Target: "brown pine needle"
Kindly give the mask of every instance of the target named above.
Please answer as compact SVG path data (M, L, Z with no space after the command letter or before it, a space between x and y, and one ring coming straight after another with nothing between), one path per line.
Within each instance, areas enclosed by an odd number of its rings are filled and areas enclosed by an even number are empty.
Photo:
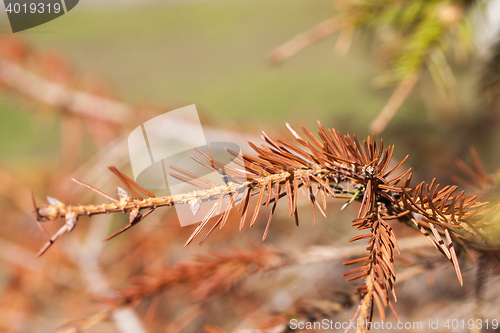
M103 192L90 185L78 180L74 178L72 178L72 181L88 189L89 189L102 196L113 202L119 202L119 200L115 200L117 199L111 197Z

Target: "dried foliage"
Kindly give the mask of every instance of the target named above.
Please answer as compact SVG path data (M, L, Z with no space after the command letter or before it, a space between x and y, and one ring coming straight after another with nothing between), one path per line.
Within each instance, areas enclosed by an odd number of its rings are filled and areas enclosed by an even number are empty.
M361 202L357 217L350 224L363 233L348 241L368 240L367 256L347 261L343 265L362 264L344 274L348 281L364 278L364 283L355 291L362 296L356 316L361 319L371 319L374 305L378 310L382 319L386 319L384 307L388 306L395 313L390 297L397 301L395 290L396 272L394 267L395 251L399 251L395 233L388 221L399 220L419 229L453 265L461 285L463 280L453 240L468 245L474 239L474 248L495 251L484 231L490 224L489 218L496 208L476 201L476 196L469 197L462 191L457 193L457 186L446 186L441 188L435 179L429 184L424 182L412 187L410 169L403 172L398 172L406 158L390 168L394 145L383 150L383 141L377 142L374 135L360 143L356 136L342 135L333 129L328 130L319 125L318 138L302 127L306 140L287 124L298 145L262 134L267 144L259 147L250 142L251 147L257 152L257 158L246 155L234 160L243 170L226 166L202 152L198 151L208 162L196 161L230 179L225 186L219 186L206 179L177 168L173 174L182 180L198 186L200 190L172 196L156 197L114 168L110 168L120 179L131 194L118 187L119 199L115 199L88 185L78 182L108 199L112 203L97 205L66 205L55 199L49 198L50 205L35 207L39 222L53 221L63 217L66 222L38 254L45 252L59 236L72 230L80 216L121 212L129 214L129 224L112 235L108 239L133 226L159 207L213 201L213 206L188 239L186 246L205 229L209 228L201 243L218 227L223 228L231 211L236 210L241 212L239 228L243 228L248 219L251 228L256 222L262 207L272 205L263 236L265 240L278 202L286 197L289 213L299 225L297 206L299 190L303 188L308 194L312 211L312 223L316 224L316 208L325 218L326 196L349 199L346 205L354 201ZM229 206L221 213L223 198L230 198ZM141 298L152 291L144 287L142 292L133 292ZM168 283L176 283L178 277L171 273L167 279ZM257 197L255 208L251 213L251 197ZM178 269L177 274L191 274L190 270ZM157 284L153 283L153 289L167 282L161 279ZM478 173L483 169L475 162ZM239 157L235 152L228 150L230 154ZM360 327L358 331L363 332L367 329ZM238 260L246 266L246 260Z
M217 296L226 292L232 287L250 275L258 273L267 273L287 265L291 260L284 255L277 252L273 249L261 246L245 251L234 249L230 252L216 252L197 258L191 262L181 264L154 274L135 277L132 287L120 289L120 296L115 297L112 301L116 306L121 306L140 302L145 298L156 294L165 289L183 285L188 286L191 300L197 302L206 302Z
M240 155L228 150L240 167L231 169L200 151L203 161L195 157L203 165L222 174L228 181L225 186L219 186L199 176L174 167L172 174L182 181L197 185L201 189L182 195L156 197L115 168L109 168L124 184L116 198L97 189L96 179L103 178L96 161L110 155L110 147L103 148L89 161L82 157L83 137L86 133L97 146L115 140L141 119L135 117L138 109L145 120L165 110L132 106L113 98L108 87L90 81L68 65L64 57L42 53L20 40L1 38L0 43L0 87L4 93L14 95L37 111L47 112L62 120L60 168L51 172L36 167L29 176L0 166L0 208L5 219L0 234L0 258L6 278L0 297L0 328L8 332L49 331L67 318L78 319L58 328L65 332L81 332L96 326L101 331L112 331L109 321L122 333L153 331L204 331L208 333L222 333L224 325L230 319L214 320L218 313L227 318L230 309L240 321L264 314L257 322L260 329L238 329L234 332L290 332L289 318L307 321L333 317L346 310L358 318L371 319L375 308L383 319L388 307L395 314L396 286L427 272L431 286L434 270L444 267L443 262L450 261L461 283L469 284L467 272L462 276L463 260L477 261L475 288L476 302L475 318L481 318L487 300L486 283L498 261L500 215L498 211L498 176L488 174L472 149L472 168L460 160L456 163L465 176L454 183L475 189L479 197L469 196L455 185L442 187L434 181L412 185L410 170L400 171L403 161L391 162L395 147L386 148L372 136L362 142L321 126L317 137L303 128L303 136L288 126L296 143L263 135L266 145L259 147L250 143L258 156ZM378 36L392 37L384 41L381 54L390 69L381 81L399 84L381 115L385 126L418 82L426 65L436 82L453 85L453 75L444 56L452 48L458 60L465 59L469 42L470 8L476 1L345 1L339 5L339 15L298 36L272 54L273 61L282 61L314 42L340 31L336 50L346 51L356 29L363 29ZM189 258L192 248L178 252L178 241L187 239L186 246L198 236L201 244L219 227L214 239L233 239L230 225L249 226L265 222L263 239L267 238L273 218L277 228L286 228L276 203L281 201L298 226L300 194L305 192L313 214L299 220L310 220L316 225L317 212L326 217L329 196L340 199L345 207L356 201L360 205L357 216L350 222L360 234L348 240L359 245L298 248L299 253L259 246L244 250L211 251L193 259ZM258 288L266 296L258 298L256 291L246 292L242 282L249 277L277 275L285 268L323 263L339 261L358 266L343 273L347 280L360 282L353 295L321 293L320 299L296 299L278 314L261 303L282 291L259 281ZM105 239L110 239L147 218L149 223L167 222L151 232L143 226L109 244L105 252L100 241L108 231L101 217L114 212L128 213L129 223ZM163 206L188 205L195 215L201 201L213 206L189 237L189 228L171 227L176 221ZM47 250L59 236L72 231L43 258L34 260L41 236L29 213L32 201L41 230L50 238L46 230L62 218L65 222L38 254ZM83 202L89 199L77 191L71 192L60 182L70 174L94 185L74 179L76 183L102 196L111 203L69 206L66 202ZM484 90L494 103L497 78L493 70L486 70ZM49 205L37 206L31 191L33 185L36 193L48 192L65 202L49 197ZM449 306L455 313L464 306L460 300ZM426 237L404 237L411 231L423 233ZM338 285L329 271L325 284ZM238 136L229 130L213 129L219 135L230 132L232 138ZM189 295L181 301L168 293L180 293ZM405 297L398 302L398 312L405 306ZM46 320L54 316L46 312L58 312L57 320ZM426 288L419 282L415 282L418 291ZM222 206L223 199L229 199L229 207ZM286 240L295 247L297 239ZM170 302L161 301L166 293ZM224 311L219 311L220 304L226 304ZM489 68L497 66L496 57Z

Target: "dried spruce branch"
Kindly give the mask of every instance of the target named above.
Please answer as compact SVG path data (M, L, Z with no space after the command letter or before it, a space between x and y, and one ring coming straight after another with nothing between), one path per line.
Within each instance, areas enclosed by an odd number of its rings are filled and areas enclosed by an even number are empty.
M66 205L55 199L49 198L50 205L36 207L38 221L53 221L62 217L67 221L42 249L40 255L62 234L73 229L79 216L118 212L129 213L129 224L109 237L113 237L139 222L157 208L177 204L188 204L196 214L196 206L202 202L215 201L211 209L186 242L186 246L211 222L211 226L201 243L218 227L222 228L226 224L230 211L241 210L240 230L249 218L251 198L257 196L255 210L251 214L250 227L256 222L261 206L272 206L263 237L265 240L277 203L286 196L290 215L293 215L298 226L297 202L299 189L304 188L308 192L312 210L312 219L315 226L315 208L325 217L327 195L361 202L357 218L352 221L352 225L367 232L349 240L368 240L367 256L346 262L345 265L362 264L344 274L350 280L364 278L364 284L356 289L362 297L359 310L359 318L370 320L374 303L384 319L384 307L388 306L394 311L390 298L390 294L396 300L395 286L396 274L393 264L395 250L399 251L395 235L388 221L399 220L417 228L450 260L455 268L459 281L463 283L453 240L457 240L462 244L469 243L471 238L485 249L489 246L482 230L495 207L491 208L462 192L457 193L457 186L447 186L440 188L435 179L429 184L423 182L414 187L410 187L411 177L410 168L396 177L396 171L403 165L405 158L389 171L394 145L383 151L383 140L377 145L374 134L361 143L355 136L343 136L333 129L327 130L319 124L318 138L302 127L306 140L287 124L298 145L262 134L267 145L259 147L249 143L259 156L253 157L246 155L234 160L242 169L231 168L214 160L208 155L199 151L208 162L196 161L226 176L230 182L222 186L178 168L172 168L177 172L171 175L202 189L190 193L161 197L156 197L114 168L110 168L122 181L129 192L118 187L119 199L115 199L84 183L75 181L105 197L112 203L97 205ZM230 198L230 203L223 213L219 213L224 198ZM227 150L231 155L238 156L234 151Z
M120 290L120 294L111 301L116 306L123 306L129 304L135 304L152 295L157 295L167 288L178 285L184 285L189 286L191 300L205 302L224 293L246 277L258 273L272 272L291 263L292 259L268 247L260 246L254 248L250 251L235 250L229 253L213 252L208 256L200 256L193 261L179 264L171 268L166 269L158 274L148 274L135 278L132 286Z

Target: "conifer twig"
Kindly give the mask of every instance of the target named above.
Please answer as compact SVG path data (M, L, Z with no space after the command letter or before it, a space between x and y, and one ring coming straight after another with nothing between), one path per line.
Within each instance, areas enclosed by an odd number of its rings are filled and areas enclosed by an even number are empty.
M191 205L211 201L212 207L187 240L186 246L205 229L210 228L200 244L219 226L224 227L231 211L240 210L240 230L244 227L247 217L251 215L250 227L255 223L260 212L260 206L272 206L264 233L265 240L277 203L283 198L287 198L289 215L294 217L298 225L297 201L300 187L306 190L311 205L313 227L316 223L315 212L317 208L326 219L326 215L317 198L319 194L324 200L326 196L348 199L344 207L356 201L361 203L356 218L350 223L361 233L348 241L368 241L367 256L346 261L343 265L361 265L343 274L350 281L363 279L364 283L355 291L362 296L359 314L363 319L371 318L374 303L382 318L386 318L384 307L389 307L397 318L391 299L397 300L395 289L396 271L393 265L395 251L400 251L395 233L389 221L398 220L414 226L452 263L461 285L463 281L454 242L459 241L461 245L471 245L477 250L499 251L490 246L482 229L490 215L496 208L477 201L475 196L469 197L462 191L457 193L458 186L440 187L435 178L429 183L423 182L411 187L411 168L397 175L407 156L393 168L388 169L395 149L393 145L384 150L382 139L378 145L373 135L360 143L356 136L342 135L333 129L327 130L319 124L318 138L302 127L306 140L288 124L287 125L298 145L262 134L267 144L259 147L250 142L250 146L257 152L257 158L245 154L234 160L238 167L230 167L217 161L203 151L198 151L207 161L195 160L225 177L228 181L222 186L217 186L207 179L174 167L174 177L193 184L198 184L202 189L186 193L162 197L156 197L113 167L109 167L120 179L131 194L118 187L118 199L114 199L88 184L81 184L113 202L99 205L66 205L53 198L48 198L50 205L36 207L37 218L41 221L53 221L62 217L67 221L42 249L39 254L47 250L58 237L74 228L79 216L121 212L129 214L129 223L110 237L130 228L156 209L177 204ZM256 208L253 213L249 213L252 197L257 197ZM225 211L221 210L224 197L231 200ZM147 289L138 294L142 298L158 288ZM228 153L234 156L239 154L228 149Z

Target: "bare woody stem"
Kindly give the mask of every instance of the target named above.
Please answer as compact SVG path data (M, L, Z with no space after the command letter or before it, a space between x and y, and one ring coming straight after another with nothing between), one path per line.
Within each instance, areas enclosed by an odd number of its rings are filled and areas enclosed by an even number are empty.
M372 309L373 295L374 271L372 268L370 274L366 277L365 281L365 285L367 289L367 291L362 300L359 314L358 319L362 321L361 325L358 325L357 328L356 333L364 333L368 332L368 328L366 327L366 323L370 320Z
M316 166L310 169L304 169L296 170L292 173L285 171L280 173L258 178L254 181L248 181L238 184L230 182L226 185L219 186L176 195L157 197L150 197L142 199L135 199L131 196L123 197L111 203L80 205L76 206L66 205L60 202L52 205L48 205L37 208L37 212L42 220L54 220L71 216L76 218L83 215L89 215L104 214L116 212L129 212L135 209L144 209L171 206L178 204L185 204L194 199L202 200L202 202L217 199L221 196L228 196L241 191L248 187L255 188L261 188L270 182L281 182L292 177L300 179L306 176L316 176L330 173L329 170L320 166Z
M169 196L155 197L150 197L143 199L135 199L130 196L123 198L119 201L94 205L94 204L73 206L60 203L53 205L49 205L38 208L38 213L42 219L51 220L67 217L72 214L76 216L89 215L104 214L116 212L129 212L135 209L141 209L154 208L166 206L172 206L176 204L185 204L194 199L205 201L220 197L222 195L228 195L237 192L248 185L248 183L232 184L224 186L214 187L210 189L206 190L195 191L188 193Z

